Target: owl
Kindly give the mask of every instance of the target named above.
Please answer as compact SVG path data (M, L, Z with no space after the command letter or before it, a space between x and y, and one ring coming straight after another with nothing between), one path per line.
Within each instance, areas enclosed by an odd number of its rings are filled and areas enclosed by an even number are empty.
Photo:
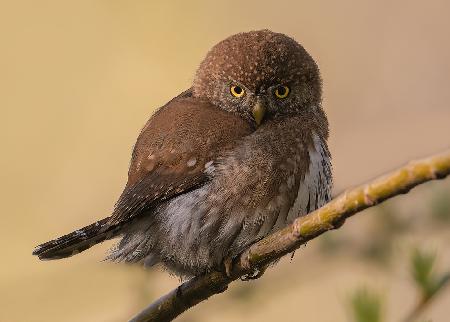
M110 251L106 258L118 262L141 263L146 266L160 265L182 277L198 276L212 270L219 270L253 243L289 224L295 219L320 207L329 200L332 184L331 159L327 144L329 132L327 119L321 105L321 80L318 66L304 48L293 39L283 34L264 30L236 34L218 43L209 51L197 70L191 87L171 100L154 113L141 131L133 150L127 183L110 216L85 227L36 247L33 253L41 259L60 259L74 255L108 239L119 238L118 242Z

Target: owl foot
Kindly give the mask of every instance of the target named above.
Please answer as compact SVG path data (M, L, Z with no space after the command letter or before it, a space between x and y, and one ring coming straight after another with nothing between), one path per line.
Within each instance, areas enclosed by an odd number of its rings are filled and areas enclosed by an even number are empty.
M260 268L257 268L253 270L250 274L247 274L241 277L241 281L249 281L257 279L263 276L265 272L268 267L268 265L265 265Z

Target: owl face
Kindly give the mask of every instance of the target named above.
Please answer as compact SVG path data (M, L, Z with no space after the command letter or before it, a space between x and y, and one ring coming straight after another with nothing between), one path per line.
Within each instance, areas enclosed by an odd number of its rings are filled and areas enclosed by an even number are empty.
M193 87L195 96L206 98L215 105L228 111L238 114L245 119L257 125L278 116L295 116L314 106L319 108L321 101L321 82L318 67L308 53L294 40L284 35L266 30L238 34L228 38L213 47L201 64L197 72Z

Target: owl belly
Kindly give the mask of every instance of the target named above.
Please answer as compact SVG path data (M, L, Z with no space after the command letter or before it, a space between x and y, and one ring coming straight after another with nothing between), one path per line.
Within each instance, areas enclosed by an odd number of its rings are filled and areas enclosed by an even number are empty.
M188 270L192 270L196 273L213 268L217 268L225 257L236 256L252 243L264 237L272 232L280 229L293 222L295 218L302 216L320 207L330 200L332 183L331 170L331 162L326 144L318 136L314 136L313 145L309 152L310 163L309 168L300 184L294 201L288 202L285 192L278 195L263 209L243 208L234 209L233 213L227 213L226 207L217 209L217 204L222 205L226 204L225 200L212 200L208 197L216 193L214 182L171 201L165 209L163 214L165 223L166 243L161 251L165 258L170 258L170 254L176 254L173 262ZM290 185L284 182L285 187Z

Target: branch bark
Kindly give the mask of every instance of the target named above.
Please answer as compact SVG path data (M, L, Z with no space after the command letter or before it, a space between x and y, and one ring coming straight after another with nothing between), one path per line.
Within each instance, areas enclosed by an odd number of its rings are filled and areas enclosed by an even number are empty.
M363 210L395 196L406 193L414 187L430 180L441 179L450 174L450 150L440 154L424 159L411 162L405 166L365 184L346 191L321 208L305 216L297 219L289 226L272 234L252 245L237 258L233 263L230 277L221 272L213 272L191 279L157 300L131 319L132 322L165 321L170 321L191 307L205 300L211 296L225 291L231 282L264 266L295 250L303 244L329 230L338 228L344 223L345 219Z

